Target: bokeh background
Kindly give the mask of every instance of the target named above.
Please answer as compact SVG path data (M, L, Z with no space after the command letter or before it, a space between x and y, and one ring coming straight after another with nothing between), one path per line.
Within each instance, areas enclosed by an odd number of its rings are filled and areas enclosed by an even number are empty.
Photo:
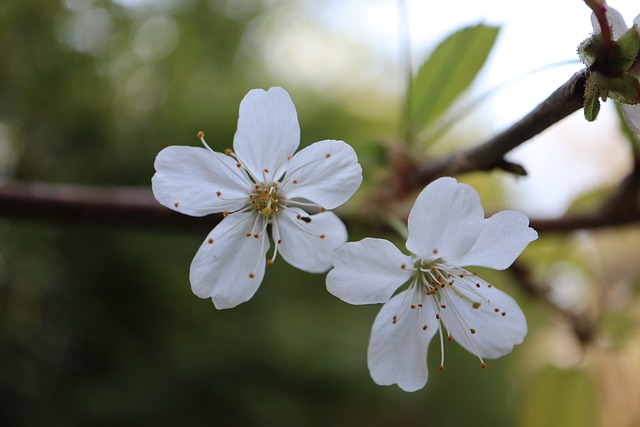
M524 291L509 273L482 272L483 276L518 299L529 319L530 337L508 357L490 362L487 370L454 343L446 345L446 369L438 371L439 347L433 342L429 359L431 376L426 388L413 394L373 384L365 365L370 326L379 306L349 306L324 291L324 275L306 274L277 261L253 299L232 310L216 311L211 302L193 296L188 280L188 265L208 230L143 228L60 222L43 212L41 220L0 217L0 424L9 426L146 425L350 426L354 425L601 426L633 426L640 422L640 325L637 268L639 230L636 226L541 237L522 257L549 298L537 298ZM208 142L216 151L232 146L240 99L253 87L285 86L298 108L303 145L327 138L343 139L356 147L366 176L362 192L370 191L385 169L384 146L397 138L404 86L396 1L218 0L3 0L0 4L0 183L13 180L99 185L149 186L155 155L167 145L197 145L196 132L205 130ZM450 32L481 19L503 27L496 49L465 102L499 85L505 85L430 149L436 154L478 141L526 112L578 69L574 47L590 33L589 10L577 0L566 10L550 0L509 5L499 1L471 2L457 12L416 1L407 3L414 67ZM631 149L619 130L614 109L606 108L597 124L586 124L579 113L513 153L513 158L524 163L532 176L518 179L500 174L471 174L461 178L479 188L487 212L516 207L532 215L549 216L588 209L604 198L631 167ZM590 332L580 341L565 313L572 313ZM350 230L351 241L372 233L355 223ZM566 60L573 61L526 77L517 76ZM356 203L344 210L379 208ZM620 1L620 10L630 10L632 1Z

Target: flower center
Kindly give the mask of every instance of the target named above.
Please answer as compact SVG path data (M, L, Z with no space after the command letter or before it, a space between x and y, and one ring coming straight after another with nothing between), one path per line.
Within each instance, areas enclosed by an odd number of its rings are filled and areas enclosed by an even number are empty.
M477 318L472 313L479 311L490 312L499 318L504 318L508 313L495 306L485 294L490 291L492 285L481 279L477 275L462 268L445 264L441 260L426 262L420 259L414 259L413 273L407 294L399 312L392 319L392 323L396 324L408 311L418 310L418 325L422 330L427 331L433 319L423 318L422 309L431 306L429 313L435 317L440 338L441 356L440 370L444 365L444 334L447 341L453 340L448 327L453 327L457 334L456 339L468 343L481 362L481 367L487 367L478 349L473 337L477 332L476 328ZM445 320L450 323L443 326ZM468 307L473 308L469 312Z
M249 195L250 202L256 211L266 218L270 218L271 215L279 211L281 202L278 195L279 188L277 183L268 187L258 184L254 185L255 191Z

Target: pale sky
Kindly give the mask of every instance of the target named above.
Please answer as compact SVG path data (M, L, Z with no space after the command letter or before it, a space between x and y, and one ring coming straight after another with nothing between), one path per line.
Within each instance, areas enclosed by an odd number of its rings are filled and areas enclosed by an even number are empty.
M575 49L591 32L590 11L582 0L538 0L534 1L464 0L441 2L422 0L405 0L410 30L414 69L427 56L436 43L458 28L480 22L501 26L500 36L488 63L474 86L474 93L479 94L522 75L559 62L576 61L524 78L507 86L489 101L479 120L490 124L494 132L509 125L529 111L581 67ZM401 66L399 62L399 17L397 0L302 1L296 8L287 0L265 0L275 10L262 37L265 60L274 74L295 85L315 86L320 90L328 90L348 100L350 95L365 93L371 85L383 86L397 97L403 87ZM576 196L607 183L615 184L627 173L631 164L627 146L617 130L617 119L609 100L596 123L587 123L579 112L513 152L509 158L524 164L531 176L516 180L506 179L504 184L512 189L514 207L536 216L560 216ZM608 4L619 10L630 25L640 10L637 0L619 0ZM369 50L355 51L349 43L365 46ZM375 105L368 104L366 110L375 115Z
M389 115L389 105L400 105L404 84L399 45L399 0L229 0L222 7L230 16L253 8L260 1L266 6L267 14L249 27L247 40L251 40L251 54L261 56L274 81L291 90L312 88L340 100L355 113L370 116ZM485 68L480 74L469 95L472 99L496 86L502 86L502 90L453 131L477 132L468 143L478 143L491 134L503 129L524 115L582 67L576 55L576 48L591 32L590 11L582 0L455 0L446 2L429 0L404 0L407 12L414 70L426 58L435 45L449 34L464 26L482 23L501 26L500 36ZM508 155L512 160L522 163L529 172L529 177L517 180L505 178L504 183L512 195L512 206L534 216L560 216L575 197L605 184L614 185L630 170L631 162L627 143L621 138L612 102L605 103L596 123L587 123L578 112ZM640 10L639 0L610 0L609 5L619 10L630 24ZM152 5L163 9L187 0L113 0L129 6ZM553 67L526 77L521 76L549 66ZM220 3L212 1L211 5L218 13L221 9ZM85 0L64 0L69 4L82 4Z

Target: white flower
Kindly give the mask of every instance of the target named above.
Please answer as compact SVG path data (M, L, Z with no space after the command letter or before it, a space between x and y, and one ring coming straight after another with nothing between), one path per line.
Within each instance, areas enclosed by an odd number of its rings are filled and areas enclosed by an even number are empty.
M233 142L234 152L215 153L199 134L204 147L171 146L161 150L156 159L152 187L155 198L162 204L181 213L198 217L222 211L224 219L211 231L198 250L191 264L190 280L194 294L202 298L211 298L217 309L233 307L252 298L263 278L266 264L272 264L278 253L293 266L309 272L323 272L331 268L331 253L348 239L345 226L335 214L325 211L345 203L360 186L362 175L355 151L343 141L327 140L314 143L293 155L299 144L300 133L296 110L287 92L283 88L275 87L266 91L259 89L251 90L241 101L237 131ZM269 225L275 248L269 260L264 263L270 244L267 229Z
M347 243L334 251L334 267L327 276L327 290L350 304L385 303L373 324L368 352L368 365L373 380L380 385L398 384L404 391L414 391L423 388L428 381L427 350L431 340L438 332L441 342L441 368L444 364L443 335L455 340L468 351L476 355L484 368L483 358L497 358L510 352L514 345L522 342L527 330L525 317L514 299L462 267L471 265L506 269L538 234L528 226L528 218L519 212L503 211L485 220L478 193L472 188L449 177L438 179L426 187L418 197L409 215L407 248L413 255L407 256L388 240L367 238L358 242ZM392 297L397 289L407 281L409 288Z
M620 12L613 8L606 6L606 12L607 19L612 29L614 39L616 40L622 36L629 28ZM621 106L624 118L630 129L640 138L640 104L630 105L632 104L622 104ZM601 28L596 16L592 12L591 19L594 31L595 32L600 32ZM633 21L637 29L640 28L640 13Z

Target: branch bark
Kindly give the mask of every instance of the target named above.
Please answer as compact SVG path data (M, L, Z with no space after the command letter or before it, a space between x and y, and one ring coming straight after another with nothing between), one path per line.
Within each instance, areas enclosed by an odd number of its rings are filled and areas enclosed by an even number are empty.
M587 71L583 70L574 74L566 83L561 86L523 118L501 133L481 144L423 164L418 165L416 169L417 181L423 186L441 176L449 175L451 176L466 172L481 170L489 171L496 168L511 171L519 166L507 161L503 156L524 142L541 133L548 128L574 112L582 108Z
M179 214L157 203L149 188L131 187L102 187L44 183L31 183L12 181L0 188L0 215L13 218L42 220L70 224L90 223L100 225L130 226L138 228L205 232L211 229L223 219L222 214L215 214L204 217L195 217ZM618 191L598 212L586 215L564 217L555 219L531 219L531 226L539 232L568 232L580 229L594 229L640 222L640 212L637 201L640 190L640 173L638 168L625 180ZM358 218L343 216L343 220L349 225L358 225Z
M0 215L17 218L29 218L71 223L90 222L95 224L132 226L182 230L209 230L223 219L220 213L201 218L182 215L162 206L156 201L149 188L121 187L99 187L44 183L31 183L12 181L0 187ZM582 107L586 69L575 74L525 117L500 134L479 145L424 164L411 167L400 175L411 178L411 188L425 185L440 176L453 175L476 170L506 169L513 166L503 158L506 153ZM615 194L597 211L591 214L550 219L531 219L531 225L540 232L567 232L579 229L592 229L640 222L640 208L637 203L640 192L640 160L636 159L635 169L623 182ZM347 224L358 224L358 218L342 217Z
M0 188L0 215L16 218L33 219L73 224L91 223L101 225L112 225L185 230L209 230L222 220L222 215L213 215L203 218L183 215L164 207L157 202L149 188L139 187L103 187L66 184L55 184L40 182L31 183L16 181L11 181Z

